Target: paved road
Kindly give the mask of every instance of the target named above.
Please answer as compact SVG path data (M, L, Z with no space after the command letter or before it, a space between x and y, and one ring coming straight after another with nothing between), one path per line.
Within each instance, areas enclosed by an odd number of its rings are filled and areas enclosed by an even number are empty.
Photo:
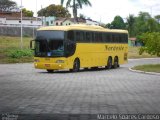
M117 69L107 70L102 69L97 71L82 71L77 73L63 72L58 72L50 74L42 70L38 70L34 69L32 64L4 64L0 65L0 113L28 114L60 114L58 113L65 114L94 114L103 113L107 114L120 113L130 114L147 113L160 113L160 76L133 72L128 70L129 67L140 64L156 63L160 63L160 59L145 59L129 60L129 63L124 65Z

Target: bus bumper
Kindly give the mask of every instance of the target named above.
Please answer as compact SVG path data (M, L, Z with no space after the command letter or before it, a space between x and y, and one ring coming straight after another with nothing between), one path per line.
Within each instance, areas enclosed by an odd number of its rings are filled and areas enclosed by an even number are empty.
M64 63L43 63L37 62L39 63L35 62L34 63L34 67L37 69L43 69L54 70L65 69L66 68Z

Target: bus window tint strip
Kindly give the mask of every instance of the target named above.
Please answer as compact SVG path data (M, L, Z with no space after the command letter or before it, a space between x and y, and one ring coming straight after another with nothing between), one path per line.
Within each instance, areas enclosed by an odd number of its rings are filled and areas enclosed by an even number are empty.
M128 43L128 35L124 33L110 33L100 32L84 31L68 31L67 35L67 39L72 40L76 40L76 42L81 43Z

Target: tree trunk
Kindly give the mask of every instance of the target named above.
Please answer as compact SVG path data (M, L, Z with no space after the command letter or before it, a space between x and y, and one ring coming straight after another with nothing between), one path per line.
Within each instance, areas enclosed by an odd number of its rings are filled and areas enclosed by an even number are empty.
M79 22L77 20L77 7L75 1L76 0L73 0L73 11L74 23L75 23Z

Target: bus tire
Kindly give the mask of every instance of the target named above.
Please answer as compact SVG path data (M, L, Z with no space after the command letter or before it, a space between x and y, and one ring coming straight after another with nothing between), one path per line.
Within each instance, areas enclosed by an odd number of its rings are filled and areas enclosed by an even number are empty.
M70 71L74 72L78 72L80 68L80 61L77 57L74 61L73 65L73 69Z
M113 69L114 68L118 68L119 66L119 61L117 56L115 56L114 61Z
M55 70L51 70L47 69L48 74L49 73L53 73L54 71Z
M112 67L112 57L109 57L108 60L106 68L109 69L113 68Z

